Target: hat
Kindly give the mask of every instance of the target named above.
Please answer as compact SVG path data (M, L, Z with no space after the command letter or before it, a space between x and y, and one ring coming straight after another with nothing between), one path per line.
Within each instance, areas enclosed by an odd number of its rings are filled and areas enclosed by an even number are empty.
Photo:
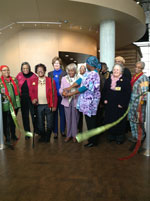
M98 57L92 56L91 56L87 58L86 63L91 66L96 68L101 69L101 65L97 58Z
M7 65L1 65L0 67L0 71L2 71L2 69L6 67L9 68Z

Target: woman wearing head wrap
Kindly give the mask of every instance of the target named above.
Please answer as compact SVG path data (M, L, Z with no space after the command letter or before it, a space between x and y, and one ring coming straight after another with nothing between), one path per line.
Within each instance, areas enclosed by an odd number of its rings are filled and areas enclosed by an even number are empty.
M86 61L86 66L88 71L84 74L82 79L80 78L70 87L64 90L63 95L66 96L71 96L76 94L80 94L80 95L77 102L77 109L85 115L86 122L88 130L90 130L96 128L96 115L98 106L100 99L100 78L97 69L99 69L102 67L101 66L98 60L95 56L90 56ZM96 143L97 137L95 136L89 139L87 144L84 146L90 147L95 146L97 142ZM67 92L72 89L71 88L79 86L81 87L76 90L77 91L71 92Z
M21 110L23 122L24 130L28 132L30 132L30 128L29 113L30 112L32 119L32 123L33 121L34 122L34 106L32 104L31 100L29 96L29 84L32 79L37 77L32 71L31 73L31 68L29 63L27 62L23 62L21 65L21 71L16 77L17 81L18 79L19 90L20 88L21 104ZM25 139L31 138L27 136L26 135ZM33 132L37 132L35 127ZM35 124L33 123L34 127L36 126L35 125Z
M0 65L0 70L2 74L1 78L0 79L0 92L2 95L2 100L3 118L3 123L4 133L6 140L6 145L11 145L11 139L14 140L18 140L18 139L15 133L15 125L10 111L10 107L14 107L13 108L17 114L18 109L20 106L19 90L18 83L16 79L10 76L10 71L8 66L4 65L2 65L1 67Z

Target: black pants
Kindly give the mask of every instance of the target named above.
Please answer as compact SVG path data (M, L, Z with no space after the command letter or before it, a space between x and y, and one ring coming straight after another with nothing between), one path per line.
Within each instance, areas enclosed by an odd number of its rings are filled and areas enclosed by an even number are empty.
M11 111L6 111L8 112L3 112L3 124L4 134L6 138L6 141L9 142L10 142L11 138L14 139L16 138L16 133L15 135L16 128L10 112ZM17 116L18 110L17 108L15 111Z
M78 127L79 132L82 132L83 130L83 113L81 112L79 112L79 116Z
M85 118L88 130L89 130L93 129L97 127L96 115L94 116L88 117L90 116L85 115ZM90 143L92 143L96 145L97 143L97 141L98 137L96 136L94 136L88 139L89 144Z
M39 104L37 107L37 121L38 131L41 136L42 137L46 137L48 134L48 137L51 133L53 128L53 111L52 113L51 108L49 108L47 104ZM47 127L45 130L45 117L46 119L46 127Z
M36 127L34 121L34 107L31 101L29 96L22 96L21 99L21 110L23 123L24 129L25 131L29 131L29 132L31 131L30 128L29 111L31 115L31 116L34 129L34 131L35 133L37 129L34 127Z

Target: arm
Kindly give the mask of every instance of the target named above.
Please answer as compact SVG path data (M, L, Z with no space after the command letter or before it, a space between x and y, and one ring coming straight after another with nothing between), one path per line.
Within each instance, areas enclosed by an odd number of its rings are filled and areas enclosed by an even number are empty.
M54 100L53 104L52 111L56 111L58 99L57 97L57 93L55 81L53 79L53 83L54 95Z

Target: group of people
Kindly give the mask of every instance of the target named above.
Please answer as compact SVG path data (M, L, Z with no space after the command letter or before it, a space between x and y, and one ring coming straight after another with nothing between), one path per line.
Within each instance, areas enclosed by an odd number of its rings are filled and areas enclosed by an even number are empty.
M86 66L82 65L79 74L76 63L72 63L67 66L65 70L62 70L62 60L58 57L54 57L52 63L54 70L48 73L46 77L46 66L43 64L39 64L35 66L35 73L32 72L28 61L21 64L21 72L14 78L10 76L10 70L8 66L4 65L0 67L1 74L0 83L0 92L2 95L3 119L4 134L6 139L6 144L10 145L13 140L18 140L15 130L14 118L12 114L12 110L17 114L19 108L21 107L22 119L25 132L31 132L29 117L29 113L31 114L34 131L36 133L40 136L39 142L50 142L51 133L54 132L54 139L58 139L58 127L63 138L65 136L65 142L72 140L76 143L76 136L78 132L82 132L83 116L84 115L88 131L102 125L114 122L124 115L130 105L128 116L123 119L120 123L108 130L107 137L109 141L116 141L117 144L122 144L125 140L125 135L127 124L127 119L129 120L131 128L132 136L130 140L132 143L132 150L134 147L138 137L138 126L140 125L142 129L142 140L144 140L146 135L144 127L146 100L146 92L148 91L149 83L147 76L143 74L144 62L137 62L135 68L135 74L132 79L129 69L125 68L125 61L123 57L116 57L112 72L109 72L106 63L100 63L95 56L90 56L86 61ZM85 146L90 147L97 145L98 140L98 136L94 136L90 138ZM139 111L139 104L141 104L141 111ZM139 112L141 112L141 117L139 121ZM58 111L59 113L60 121L58 120ZM59 121L61 126L58 125ZM26 140L29 138L27 135Z

